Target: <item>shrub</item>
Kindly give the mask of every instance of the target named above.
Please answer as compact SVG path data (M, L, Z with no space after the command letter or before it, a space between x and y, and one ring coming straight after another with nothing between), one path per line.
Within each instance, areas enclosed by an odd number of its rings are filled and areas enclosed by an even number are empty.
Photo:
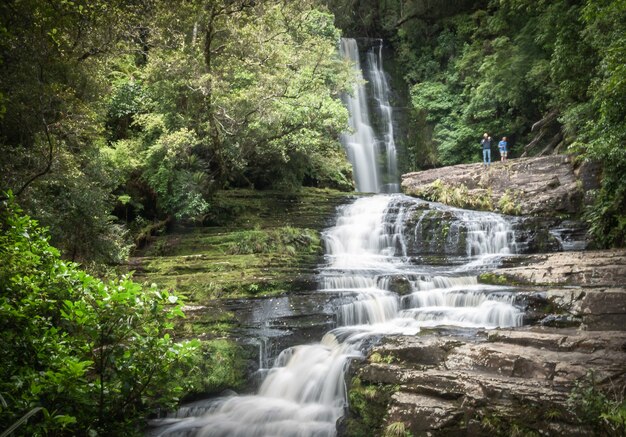
M82 271L77 264L63 261L58 250L50 246L47 232L20 210L10 196L0 207L0 387L0 430L5 430L34 408L41 408L42 414L36 414L20 426L20 435L115 435L139 433L141 421L152 410L173 405L184 391L182 370L195 351L198 342L174 342L170 335L174 318L183 316L178 298L153 286L145 289L127 277L103 281Z

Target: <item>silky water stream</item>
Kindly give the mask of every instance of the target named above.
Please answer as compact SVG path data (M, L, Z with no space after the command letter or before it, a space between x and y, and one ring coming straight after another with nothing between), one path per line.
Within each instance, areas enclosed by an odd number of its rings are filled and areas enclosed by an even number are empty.
M398 334L417 335L422 327L446 326L464 328L486 328L520 326L523 314L515 305L514 292L507 288L478 284L476 274L497 265L499 257L516 251L514 233L504 217L491 213L464 211L399 195L379 195L360 198L340 208L336 224L323 233L326 248L325 263L319 271L319 293L336 295L336 327L325 334L318 343L290 347L281 352L268 372L256 395L226 397L204 404L182 408L175 416L165 419L153 435L168 436L330 436L336 435L336 422L343 415L347 402L345 373L350 360L361 358L370 344L381 336ZM398 284L402 284L402 293L398 293Z

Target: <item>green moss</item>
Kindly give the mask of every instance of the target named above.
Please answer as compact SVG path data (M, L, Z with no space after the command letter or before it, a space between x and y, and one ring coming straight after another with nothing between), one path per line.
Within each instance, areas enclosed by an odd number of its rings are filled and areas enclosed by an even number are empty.
M514 281L511 280L504 275L500 275L490 272L486 272L488 273L483 273L478 276L479 283L495 285L515 285Z
M224 297L269 296L286 292L292 279L300 274L302 268L313 269L322 253L321 241L317 232L310 229L301 229L290 227L281 227L268 229L238 230L216 233L195 231L162 238L170 238L169 256L153 256L136 259L137 266L137 278L176 290L195 303L202 303L212 299Z
M369 360L370 362L375 363L382 363L391 364L396 358L391 354L382 355L378 352L375 352L370 355Z
M328 225L337 205L344 203L349 195L332 190L304 189L296 193L262 192L251 190L235 190L219 192L213 200L212 210L206 221L207 226L193 227L178 225L170 234L154 237L152 244L133 260L130 269L135 270L137 279L159 284L186 296L193 303L203 304L217 298L272 296L290 291L303 275L312 275L323 252L319 232Z
M407 194L440 203L461 208L494 211L491 188L480 192L472 192L471 196L468 188L464 184L454 185L450 185L445 183L439 179L431 183L414 189Z
M356 377L352 379L348 395L350 404L348 417L346 420L346 436L350 437L379 435L383 434L383 425L386 412L392 395L399 389L395 386L380 384L370 384L362 382L360 378Z
M237 388L246 382L247 352L228 338L238 325L235 315L223 309L220 298L260 297L284 294L301 287L314 286L312 278L323 251L319 232L327 226L338 205L344 203L350 195L331 190L304 189L296 193L262 192L251 190L232 190L217 193L211 204L211 210L202 226L179 223L165 234L165 226L150 234L150 245L142 249L131 262L128 270L134 270L136 279L171 289L184 296L190 307L186 319L176 326L178 337L194 337L207 340L202 356L189 372L189 388L196 393L216 393L226 388Z
M249 358L244 350L231 340L222 338L202 342L200 353L196 357L187 370L187 383L191 389L189 393L190 398L198 394L217 394L228 388L233 389L242 388L247 381L246 374L247 360Z

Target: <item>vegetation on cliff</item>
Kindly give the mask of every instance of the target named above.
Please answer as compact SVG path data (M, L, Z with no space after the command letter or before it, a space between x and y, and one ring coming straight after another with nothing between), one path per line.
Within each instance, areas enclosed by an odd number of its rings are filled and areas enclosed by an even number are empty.
M494 138L493 149L502 136L508 137L512 157L560 152L574 154L578 160L600 161L603 165L602 186L596 196L596 203L587 214L595 240L604 245L626 245L626 180L622 176L626 170L626 108L626 70L622 67L626 53L626 2L622 0L559 0L551 1L517 0L445 1L407 0L326 0L336 14L338 25L351 35L384 37L391 47L397 72L408 86L407 104L411 112L404 143L407 153L404 172L437 166L474 162L481 160L479 140L484 131Z
M17 208L11 198L0 213L0 350L0 430L6 431L14 424L21 424L18 435L119 435L138 432L147 414L160 407L170 407L176 404L180 396L190 389L185 374L195 375L192 360L199 345L197 341L175 342L171 336L175 319L183 316L180 299L175 295L156 287L143 287L127 277L104 282L82 271L76 264L61 260L59 252L49 244L47 232ZM25 424L18 421L22 416L35 413Z

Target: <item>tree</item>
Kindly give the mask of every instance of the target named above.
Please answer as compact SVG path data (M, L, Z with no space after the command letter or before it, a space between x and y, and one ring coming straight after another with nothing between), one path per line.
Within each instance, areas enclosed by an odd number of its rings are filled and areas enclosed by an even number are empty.
M3 2L0 8L2 39L0 43L0 91L5 112L0 119L0 152L4 158L0 163L0 190L12 189L27 209L52 228L53 241L72 259L114 262L125 256L127 244L110 215L114 201L111 191L117 183L112 176L108 163L99 153L104 137L101 96L107 94L106 68L102 61L105 56L120 49L120 42L134 39L136 35L136 12L144 6L139 1L127 7L124 2L82 1L44 2L27 0ZM131 43L122 47L130 51Z

